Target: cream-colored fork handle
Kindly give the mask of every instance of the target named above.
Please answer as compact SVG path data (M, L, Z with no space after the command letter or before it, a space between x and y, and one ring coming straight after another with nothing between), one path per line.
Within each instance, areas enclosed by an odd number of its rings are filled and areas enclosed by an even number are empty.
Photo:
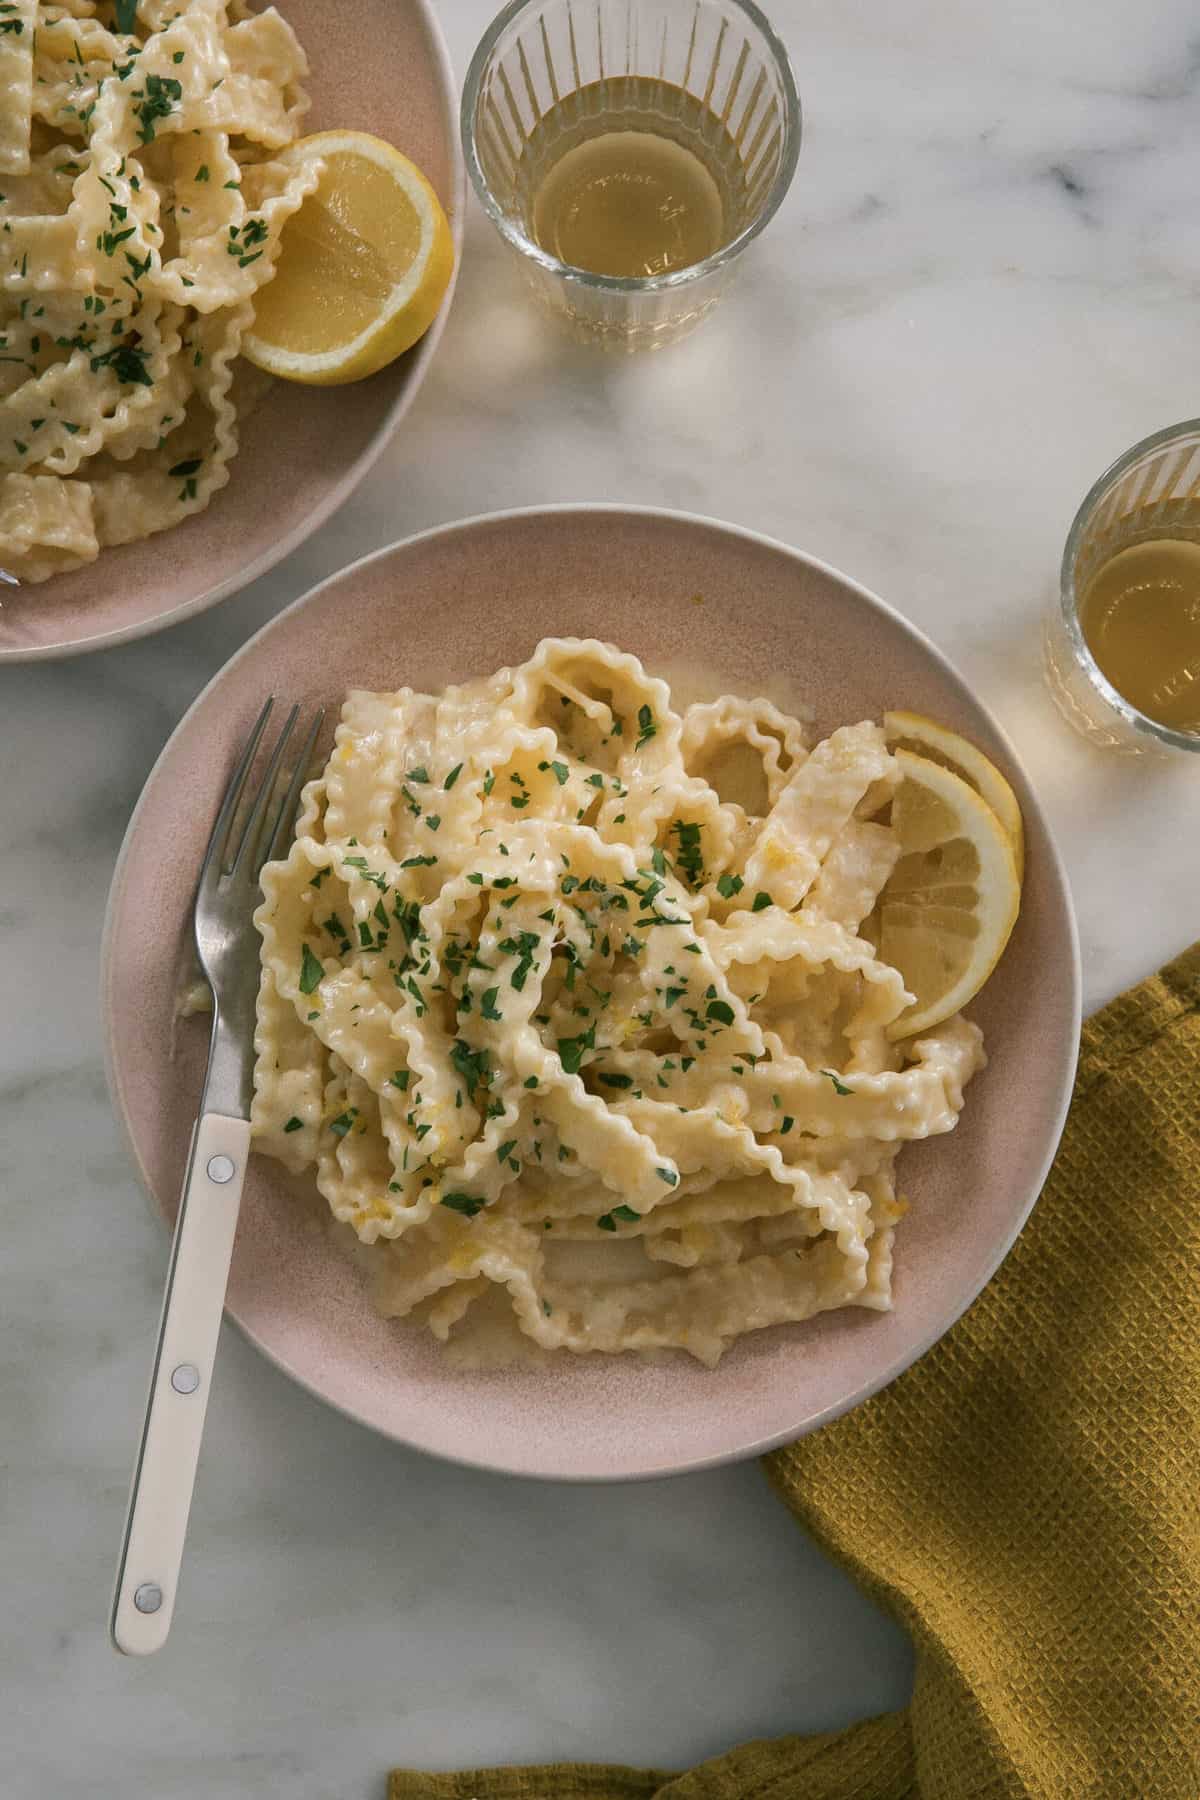
M124 1538L117 1574L110 1631L114 1647L128 1655L146 1655L160 1648L167 1638L172 1617L250 1142L250 1122L205 1112L196 1125L174 1237L142 1439L132 1481Z

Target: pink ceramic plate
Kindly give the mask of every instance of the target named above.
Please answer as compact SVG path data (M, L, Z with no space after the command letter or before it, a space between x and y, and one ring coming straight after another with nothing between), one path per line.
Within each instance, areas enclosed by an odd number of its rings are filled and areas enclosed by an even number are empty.
M1040 807L1002 734L937 651L880 601L835 571L761 537L698 519L654 511L577 507L489 516L427 533L362 560L297 602L250 640L199 698L162 752L129 828L110 898L103 976L112 1090L144 1180L168 1217L174 1210L207 1047L204 1021L172 1022L192 891L207 832L235 754L266 696L337 707L347 686L436 688L526 657L543 634L600 635L641 656L653 670L689 662L720 682L754 694L788 676L815 707L821 731L900 705L935 716L968 734L1004 767L1024 808L1028 849L1023 913L999 969L970 1010L984 1028L991 1065L972 1085L958 1130L904 1151L900 1170L911 1208L898 1233L894 1312L847 1311L741 1339L713 1372L682 1356L651 1365L632 1357L565 1358L551 1368L468 1375L450 1368L435 1343L371 1313L357 1271L339 1257L275 1163L252 1159L228 1296L229 1312L266 1355L315 1393L384 1434L444 1456L509 1472L575 1478L650 1476L747 1456L814 1429L889 1382L946 1331L996 1269L1035 1201L1060 1135L1075 1068L1080 1009L1077 941L1065 878Z
M19 591L0 588L0 661L29 661L80 653L145 635L213 605L269 569L304 540L346 499L387 444L420 386L437 346L452 297L453 284L436 322L413 350L369 381L324 390L279 382L241 427L241 447L228 484L206 511L171 531L128 546L106 550L89 568ZM357 0L353 6L331 8L327 0L277 0L309 55L312 108L303 125L306 133L338 125L372 132L396 144L425 171L448 213L454 238L456 268L461 251L464 180L452 70L430 0Z

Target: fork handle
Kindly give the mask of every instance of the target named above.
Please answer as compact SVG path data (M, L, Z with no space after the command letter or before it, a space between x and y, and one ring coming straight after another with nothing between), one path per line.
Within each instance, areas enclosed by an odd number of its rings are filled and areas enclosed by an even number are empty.
M176 1224L140 1448L134 1470L109 1632L115 1648L128 1655L146 1655L162 1647L170 1629L252 1130L248 1121L208 1112L197 1120Z

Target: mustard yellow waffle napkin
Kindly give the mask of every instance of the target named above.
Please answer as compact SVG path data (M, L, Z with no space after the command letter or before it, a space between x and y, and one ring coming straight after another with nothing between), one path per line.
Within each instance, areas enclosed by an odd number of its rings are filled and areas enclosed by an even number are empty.
M909 1709L820 1737L755 1742L686 1773L571 1765L445 1775L393 1772L389 1800L851 1800L1200 1800L1200 945L1087 1023L1072 1111L1052 1174L1028 1225L1001 1271L966 1315L912 1370L849 1416L766 1460L780 1496L822 1545L911 1630L919 1651L914 1697Z

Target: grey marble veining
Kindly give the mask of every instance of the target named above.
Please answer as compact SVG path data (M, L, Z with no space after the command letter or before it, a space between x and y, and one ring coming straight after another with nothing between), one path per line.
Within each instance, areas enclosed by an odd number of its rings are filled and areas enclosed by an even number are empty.
M984 9L920 0L900 10L789 0L772 9L794 56L807 127L795 190L730 299L697 337L655 359L605 363L572 347L535 313L474 206L458 300L437 364L397 442L356 498L287 564L215 612L140 645L0 676L0 1194L0 1427L4 1448L0 1645L0 1792L9 1800L229 1800L270 1793L296 1800L379 1800L388 1764L579 1756L682 1765L752 1735L824 1728L904 1702L911 1676L905 1640L795 1528L753 1466L624 1489L549 1488L459 1471L381 1443L296 1390L226 1329L174 1635L165 1653L141 1665L113 1657L104 1637L107 1600L167 1249L126 1161L104 1090L96 983L103 901L124 826L153 760L191 698L256 627L343 562L411 530L492 508L578 498L657 503L718 515L805 547L878 590L949 652L1012 733L1056 824L1078 901L1088 1004L1098 1004L1194 938L1200 854L1200 771L1105 761L1063 727L1039 681L1039 626L1073 508L1099 469L1142 434L1198 410L1200 223L1194 204L1200 47L1184 0ZM485 0L447 0L443 18L460 72L489 15Z

